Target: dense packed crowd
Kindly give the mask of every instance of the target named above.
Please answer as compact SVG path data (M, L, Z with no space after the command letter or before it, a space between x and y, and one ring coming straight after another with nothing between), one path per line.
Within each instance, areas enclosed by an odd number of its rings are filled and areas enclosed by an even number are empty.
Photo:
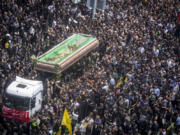
M0 40L0 87L2 95L6 88L13 80L17 75L29 79L35 79L42 80L45 84L47 92L44 96L42 109L33 117L30 124L23 123L5 120L1 117L0 130L0 134L5 132L10 135L16 132L20 135L24 133L35 135L45 135L54 134L59 131L61 120L65 106L72 118L72 124L74 135L135 135L139 134L144 135L148 134L157 135L180 135L180 94L179 90L180 84L180 70L179 61L180 63L179 39L175 33L179 26L177 18L180 7L179 0L107 0L107 7L105 11L98 11L95 19L91 19L91 12L86 6L84 1L75 5L69 0L1 0L0 5L0 31L1 35ZM57 77L47 77L51 75L33 70L31 59L32 55L39 56L72 34L73 33L82 33L94 35L100 40L100 47L62 74L61 79ZM65 132L64 127L62 127L62 132Z

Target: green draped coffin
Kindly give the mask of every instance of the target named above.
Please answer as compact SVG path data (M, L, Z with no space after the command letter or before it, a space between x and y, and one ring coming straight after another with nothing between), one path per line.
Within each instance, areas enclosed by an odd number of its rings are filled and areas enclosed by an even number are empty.
M36 70L40 70L45 72L49 72L57 74L60 73L69 67L80 59L88 53L97 47L98 47L99 43L99 41L94 37L90 35L83 34L77 33L79 34L74 34L68 38L51 49L42 55L38 57L37 62L35 68Z

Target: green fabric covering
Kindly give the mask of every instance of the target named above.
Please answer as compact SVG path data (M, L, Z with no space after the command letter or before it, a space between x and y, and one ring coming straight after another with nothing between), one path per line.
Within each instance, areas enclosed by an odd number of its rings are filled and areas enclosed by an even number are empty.
M35 127L37 126L37 122L36 121L32 123L32 126Z
M96 39L92 36L86 36L79 34L75 34L66 40L57 45L57 46L50 51L44 55L42 57L38 58L38 62L42 62L50 64L59 64L69 56L75 53L76 53L76 51L81 49L83 47L88 44L93 40Z
M115 79L116 77L116 80L119 76L118 73L114 72L113 75Z

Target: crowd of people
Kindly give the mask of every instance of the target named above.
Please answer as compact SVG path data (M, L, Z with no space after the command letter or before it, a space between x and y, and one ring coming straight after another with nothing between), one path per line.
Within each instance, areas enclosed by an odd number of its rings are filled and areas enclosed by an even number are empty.
M86 7L86 3L73 4L71 0L1 0L0 5L0 17L1 21L0 26L0 31L1 35L0 40L0 85L1 93L3 94L8 85L18 76L29 79L42 80L45 84L47 93L44 93L42 109L34 115L29 124L6 120L1 117L0 130L0 134L6 133L8 135L18 134L47 135L55 134L60 130L67 135L65 127L61 127L61 121L65 107L66 107L72 119L73 135L139 135L180 135L180 93L179 89L180 85L180 54L179 47L180 41L177 34L174 34L180 25L177 20L180 7L179 0L107 0L107 8L103 11L97 11L96 17L92 20L91 15L92 11ZM56 77L48 77L52 75L34 70L31 58L32 55L38 56L42 54L71 35L73 33L82 33L94 35L100 41L99 48L78 62L60 76Z

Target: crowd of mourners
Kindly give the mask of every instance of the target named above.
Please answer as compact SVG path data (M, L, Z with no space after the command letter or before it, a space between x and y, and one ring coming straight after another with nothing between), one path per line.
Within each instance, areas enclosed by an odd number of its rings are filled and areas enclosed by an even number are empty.
M180 11L180 4L179 0L107 0L107 5L105 11L97 10L96 18L92 19L92 10L87 8L84 1L78 4L73 4L71 0L0 0L0 35L0 86L1 92L3 95L8 85L18 76L28 79L39 80L43 81L47 92L44 96L41 110L36 113L31 120L30 124L6 120L0 116L0 134L6 133L8 135L18 134L47 135L56 134L60 129L64 135L69 133L61 124L63 113L66 106L72 120L73 135L174 135L180 135L180 68L179 64L180 60L180 52L179 27L178 14ZM78 62L60 76L56 77L47 73L42 73L34 69L31 58L32 55L38 56L42 54L71 35L74 33L83 33L96 36L100 43L99 48L94 51Z

